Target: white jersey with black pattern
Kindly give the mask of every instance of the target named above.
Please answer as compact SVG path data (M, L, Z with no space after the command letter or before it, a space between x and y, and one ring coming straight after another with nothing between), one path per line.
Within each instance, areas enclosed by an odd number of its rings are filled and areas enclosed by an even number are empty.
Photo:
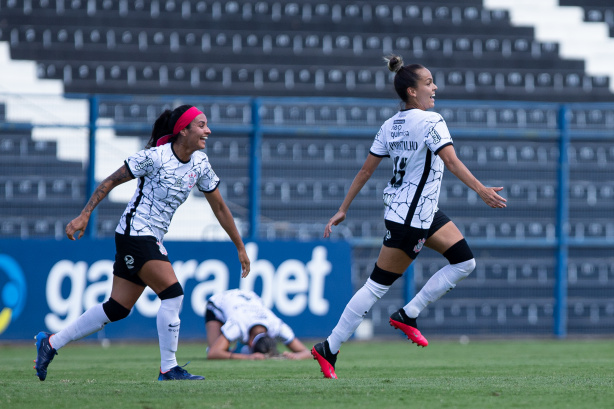
M384 123L377 134L370 150L371 154L380 157L391 157L393 164L393 176L384 191L385 219L394 222L422 229L429 229L437 210L443 172L445 167L443 162L437 155L440 149L453 143L447 126L442 116L438 113L413 109L400 111Z
M215 314L217 318L223 321L221 330L224 335L230 342L239 341L245 343L249 342L250 330L254 325L262 325L267 329L266 334L271 337L279 340L286 344L290 343L295 337L292 329L279 318L268 308L264 304L262 300L255 292L237 289L233 289L212 295L208 301L212 303L215 307Z
M125 162L133 176L138 179L137 189L124 212L115 231L121 234L128 234L132 236L154 236L161 243L168 229L173 216L178 207L185 202L194 186L204 192L210 192L216 189L219 179L211 167L207 155L201 151L194 152L188 162L184 163L176 156L172 148L173 144L169 143L158 147L142 150L128 157Z

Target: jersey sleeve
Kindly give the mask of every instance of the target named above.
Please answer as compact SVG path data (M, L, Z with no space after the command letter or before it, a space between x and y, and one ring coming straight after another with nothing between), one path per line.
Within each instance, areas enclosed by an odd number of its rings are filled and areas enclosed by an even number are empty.
M286 345L293 341L295 337L295 335L293 331L287 324L283 323L280 327L280 330L278 336L276 337Z
M434 113L432 117L427 120L427 127L426 144L430 150L436 154L444 147L453 144L451 136L444 119L441 115Z
M219 177L216 174L213 170L208 160L204 160L202 163L203 169L200 177L197 184L197 188L202 192L206 193L214 191L217 187L220 181Z
M155 150L151 149L142 150L128 157L125 161L125 163L132 175L136 178L147 175L157 169L159 160L157 155L154 154Z
M389 153L386 147L384 126L382 126L379 131L376 135L372 145L370 149L371 154L377 157L390 157Z
M222 334L227 338L229 342L233 342L241 339L242 334L241 329L237 322L231 319L229 319L221 328Z

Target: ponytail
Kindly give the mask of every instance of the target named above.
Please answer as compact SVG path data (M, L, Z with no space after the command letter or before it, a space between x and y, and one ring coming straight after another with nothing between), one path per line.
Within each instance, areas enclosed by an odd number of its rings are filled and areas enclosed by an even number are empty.
M156 120L152 128L151 136L145 148L149 148L156 147L159 139L166 136L170 135L168 142L174 142L177 138L178 132L174 134L173 129L177 121L186 111L192 107L191 105L182 105L172 110L166 109Z
M416 88L420 77L417 72L419 70L425 68L425 67L419 64L410 64L405 66L402 57L393 54L387 57L384 57L384 61L386 61L387 67L391 72L395 72L394 83L395 90L403 102L408 102L407 88Z

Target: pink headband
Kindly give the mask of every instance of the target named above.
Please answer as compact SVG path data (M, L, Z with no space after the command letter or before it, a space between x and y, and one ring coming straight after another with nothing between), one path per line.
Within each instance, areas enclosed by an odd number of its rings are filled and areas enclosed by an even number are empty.
M170 138L177 134L194 120L198 115L203 113L195 107L191 107L186 111L182 114L175 124L173 130L173 134L166 135L157 140L156 146L160 146L165 144L169 142Z

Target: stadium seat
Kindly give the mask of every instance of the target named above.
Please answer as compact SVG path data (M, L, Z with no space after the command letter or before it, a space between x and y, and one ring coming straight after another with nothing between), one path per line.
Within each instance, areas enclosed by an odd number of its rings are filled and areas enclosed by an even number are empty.
M557 43L537 42L531 27L513 27L506 11L484 9L480 1L431 5L325 3L321 2L287 3L271 0L255 3L244 0L228 2L171 1L133 2L123 0L118 2L47 2L21 7L9 1L3 9L9 25L0 32L0 40L10 41L15 58L38 60L40 78L63 79L67 92L87 92L89 88L108 93L133 92L148 94L153 92L201 94L203 89L213 95L265 94L270 95L298 95L388 97L391 78L376 61L391 51L402 52L408 61L415 58L434 70L439 87L447 98L476 98L558 100L564 98L602 100L611 97L608 78L584 75L582 61L560 59ZM409 24L421 34L410 36L402 29ZM577 92L564 94L563 88L576 88ZM256 58L262 61L257 67L248 63ZM167 59L169 53L175 57L176 65ZM112 25L87 23L113 21Z
M65 92L102 93L98 114L107 121L128 129L133 124L151 124L161 112L179 100L189 102L190 96L213 95L212 102L204 106L213 132L206 149L221 180L219 189L232 211L244 215L249 206L248 131L216 135L216 125L250 128L252 111L250 96L297 96L291 105L264 98L260 110L262 125L276 131L262 135L261 233L264 239L309 240L321 237L327 218L335 213L367 155L378 126L399 109L392 86L393 75L385 69L381 56L398 51L407 63L420 62L432 70L437 86L437 109L450 127L458 155L483 182L502 184L510 205L504 212L491 212L478 196L450 174L445 177L439 202L471 243L501 240L556 242L553 215L559 189L555 177L560 152L556 141L558 102L612 101L608 77L587 74L582 60L561 58L558 42L537 40L533 27L513 27L507 11L485 9L481 0L405 3L381 3L309 0L298 2L237 0L208 2L199 0L105 1L0 1L4 24L0 29L0 41L9 42L12 58L36 61L38 78L63 80ZM552 319L552 284L556 270L550 259L551 248L533 250L529 258L524 249L482 247L473 247L479 265L460 287L425 311L425 326L444 336L453 331L480 330L483 326L518 333ZM0 226L1 237L62 238L64 225L77 214L86 199L82 163L57 160L56 143L32 139L31 133L0 132L0 156L3 160L0 209L6 212ZM614 127L614 111L608 106L568 106L573 144L570 148L570 240L614 240L614 224L602 218L611 212L614 186L606 181L614 162L614 148L600 140L587 140L586 133ZM391 163L387 158L355 199L348 219L334 230L338 238L355 239L353 250L357 254L362 239L383 237L381 193L391 176ZM594 284L612 283L612 273L605 262L586 262L571 250L569 266L572 298ZM101 237L112 237L124 204L104 202L99 209L98 228ZM423 254L414 266L417 287L447 262L443 256ZM604 318L606 303L575 305L570 324ZM353 258L353 276L368 277L378 250L366 245L362 255ZM611 5L584 3L587 21L611 21ZM381 105L308 100L307 96L361 97L385 100ZM405 285L391 289L392 302L379 304L372 314L385 324L391 305L404 297ZM548 101L540 105L479 103L495 99ZM284 126L303 126L306 134L299 137L279 132ZM320 134L318 126L339 126L345 135ZM150 95L148 101L128 101L114 94ZM157 100L159 94L183 95L171 103ZM223 96L245 96L242 101L225 102ZM520 139L501 136L509 130L523 135ZM480 128L479 136L457 131ZM0 119L6 119L6 107L0 103ZM472 104L455 104L453 99L472 100ZM125 136L148 134L127 129ZM37 217L23 218L25 209Z

